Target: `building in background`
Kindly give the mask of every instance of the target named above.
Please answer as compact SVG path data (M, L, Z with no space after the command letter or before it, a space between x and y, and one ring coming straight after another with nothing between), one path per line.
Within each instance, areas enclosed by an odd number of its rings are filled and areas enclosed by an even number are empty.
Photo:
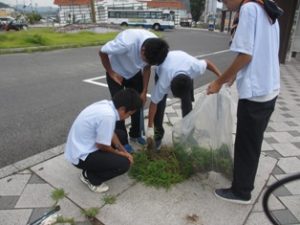
M14 17L15 15L15 10L7 5L3 4L4 5L0 5L0 17L5 17L10 16Z
M148 9L157 9L175 11L175 24L179 24L180 18L184 18L188 17L190 12L189 5L189 0L158 1L140 0L142 1L136 0L54 0L54 4L59 7L59 16L61 24L78 23L88 23L92 22L99 23L106 23L108 18L108 9Z

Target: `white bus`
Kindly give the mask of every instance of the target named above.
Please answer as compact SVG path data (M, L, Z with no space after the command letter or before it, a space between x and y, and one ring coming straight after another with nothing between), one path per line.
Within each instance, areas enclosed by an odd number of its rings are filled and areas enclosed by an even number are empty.
M113 24L118 24L122 26L138 26L146 28L151 28L155 30L173 29L175 26L174 16L174 12L173 11L165 10L159 10L145 9L141 10L129 9L108 9L108 15L107 22Z

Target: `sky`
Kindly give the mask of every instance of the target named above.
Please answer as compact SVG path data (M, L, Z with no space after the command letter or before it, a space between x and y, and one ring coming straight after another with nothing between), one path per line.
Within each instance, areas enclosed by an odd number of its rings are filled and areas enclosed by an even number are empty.
M33 6L56 6L53 4L54 0L0 0L0 2L13 6L15 6L17 3L18 5L21 4L30 5L31 2Z

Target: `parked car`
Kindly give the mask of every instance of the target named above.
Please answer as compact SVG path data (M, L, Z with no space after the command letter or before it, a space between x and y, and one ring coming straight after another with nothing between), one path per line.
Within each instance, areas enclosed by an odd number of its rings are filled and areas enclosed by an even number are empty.
M20 30L27 30L28 28L28 24L24 22L15 20L10 21L7 25L6 23L5 29L6 31L13 30L19 31Z
M13 17L7 16L3 16L5 17L0 17L0 30L5 30L6 25L11 21L15 20L14 19Z
M11 21L16 20L12 17L8 16L4 16L0 17L0 23L2 24L6 24L10 22Z

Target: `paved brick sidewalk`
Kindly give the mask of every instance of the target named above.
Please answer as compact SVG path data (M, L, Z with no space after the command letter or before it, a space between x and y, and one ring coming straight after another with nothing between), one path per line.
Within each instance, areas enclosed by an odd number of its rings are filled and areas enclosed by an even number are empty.
M212 193L212 188L209 182L214 182L214 185L227 186L230 182L216 175L212 179L204 181L195 176L168 191L146 187L124 175L109 181L110 190L108 194L116 196L116 204L110 205L105 205L103 199L104 195L92 193L78 180L79 170L65 162L62 155L63 145L14 164L0 169L0 225L24 225L34 220L50 209L53 203L50 194L56 188L63 188L69 195L60 203L61 209L60 213L66 217L73 217L78 225L90 224L81 213L81 209L92 207L101 207L100 212L97 217L104 225L177 225L193 224L204 225L270 225L263 212L261 204L262 195L267 186L279 179L300 171L300 94L299 90L300 84L300 61L294 59L285 65L281 65L281 92L277 102L276 109L268 126L263 145L263 151L256 181L255 189L253 195L253 204L248 206L226 203L215 198ZM270 205L273 213L280 223L286 225L300 225L300 181L289 184L279 189L272 195ZM180 106L178 102L173 102L166 109L165 125L167 132L165 142L171 142L170 133L171 125L181 118Z

